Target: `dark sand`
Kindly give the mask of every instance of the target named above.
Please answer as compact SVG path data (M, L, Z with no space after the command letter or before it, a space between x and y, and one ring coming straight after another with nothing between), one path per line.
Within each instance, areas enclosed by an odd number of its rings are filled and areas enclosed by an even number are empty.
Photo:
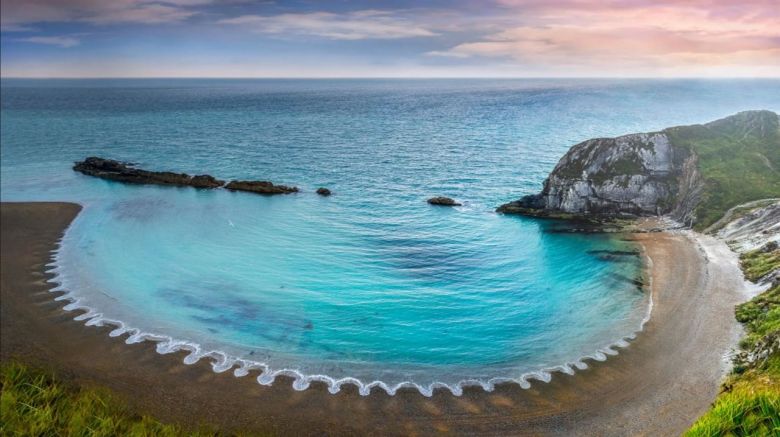
M109 338L110 328L88 327L71 319L78 314L62 310L63 302L54 302L43 272L54 245L80 208L74 204L50 203L1 204L1 312L0 360L16 359L55 370L80 383L108 386L139 412L153 415L164 421L186 424L209 423L224 429L290 435L429 435L437 433L484 435L676 435L685 430L713 402L724 370L724 357L739 336L739 329L733 317L733 306L740 298L741 277L726 249L713 240L697 238L701 245L682 234L657 233L636 235L654 264L652 270L655 309L643 333L617 356L572 375L555 374L551 383L536 382L526 391L515 385L501 385L492 393L469 387L461 398L438 389L430 399L413 390L402 390L394 397L377 390L364 398L349 384L336 395L329 394L323 384L314 383L310 389L299 393L290 387L290 380L279 378L271 388L257 384L254 376L237 378L230 372L214 374L207 359L190 366L181 363L186 353L158 355L152 342L126 345L123 338Z

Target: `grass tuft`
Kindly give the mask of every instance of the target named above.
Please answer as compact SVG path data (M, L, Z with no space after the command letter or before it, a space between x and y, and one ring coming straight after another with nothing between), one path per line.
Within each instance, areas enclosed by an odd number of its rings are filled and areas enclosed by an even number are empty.
M756 282L771 272L780 269L780 249L776 249L771 251L767 251L763 249L757 249L745 253L740 256L740 260L745 277L752 282Z
M736 307L735 316L744 326L746 335L740 343L741 350L735 358L733 372L710 411L700 418L685 435L689 437L710 436L780 436L780 282L774 282L769 290ZM766 246L760 249L742 254L741 265L748 278L761 278L773 269L766 270L768 256L775 256L774 269L778 268L777 264L778 251L775 246Z
M0 368L0 435L5 436L139 436L194 436L217 435L213 432L195 431L186 431L175 425L165 424L147 416L139 416L132 413L125 404L106 389L79 387L56 378L52 373L28 367L19 363L12 362L3 364Z
M746 436L773 436L780 435L780 387L766 378L762 380L755 379L737 382L721 394L710 411L696 422L691 429L686 432L685 437Z

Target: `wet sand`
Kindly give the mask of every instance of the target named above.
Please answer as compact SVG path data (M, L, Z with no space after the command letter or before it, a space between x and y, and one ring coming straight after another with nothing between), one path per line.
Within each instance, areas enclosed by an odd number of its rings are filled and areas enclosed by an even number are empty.
M652 261L653 316L635 341L605 362L589 362L590 367L573 375L555 374L549 384L534 381L527 391L514 384L502 385L489 394L480 388L466 388L461 398L439 389L430 399L409 388L393 396L374 390L370 396L360 396L354 386L345 386L336 396L328 393L324 384L314 382L308 391L293 391L290 379L280 378L271 387L257 385L255 373L237 379L231 371L215 374L206 359L192 365L182 364L185 352L157 355L152 342L125 345L125 337L109 338L110 327L89 327L72 319L78 314L62 310L63 302L55 302L44 270L58 239L80 209L78 205L59 203L3 203L0 242L0 360L14 359L52 369L81 384L108 386L126 400L136 411L181 424L210 423L225 431L238 430L284 435L430 435L434 434L497 435L678 435L709 408L728 364L725 356L735 344L741 331L733 316L733 306L745 298L738 291L744 285L732 254L717 240L683 233L634 234Z

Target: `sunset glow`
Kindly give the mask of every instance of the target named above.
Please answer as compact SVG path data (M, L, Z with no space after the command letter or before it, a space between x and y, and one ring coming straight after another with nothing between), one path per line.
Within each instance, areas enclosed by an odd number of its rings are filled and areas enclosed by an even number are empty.
M719 0L652 1L536 0L502 0L493 2L257 2L193 0L126 0L107 2L92 0L3 0L2 5L2 76L7 77L171 77L451 77L474 76L520 77L537 76L650 77L780 77L780 8L775 0L750 0L739 2Z

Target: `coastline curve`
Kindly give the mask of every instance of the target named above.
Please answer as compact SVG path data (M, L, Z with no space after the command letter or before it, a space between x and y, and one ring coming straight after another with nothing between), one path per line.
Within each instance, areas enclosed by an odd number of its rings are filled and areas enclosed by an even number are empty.
M125 344L132 344L148 341L156 343L155 350L162 355L183 351L189 352L182 361L187 365L192 365L203 359L209 359L214 373L222 373L232 369L235 377L245 377L252 371L261 371L256 380L259 385L272 385L279 376L292 378L292 389L299 391L308 389L312 382L321 382L327 385L328 393L337 394L345 384L354 385L361 396L369 396L374 388L382 389L391 397L404 388L416 389L422 396L431 397L436 389L444 389L459 397L466 387L480 387L487 392L492 392L499 384L515 384L524 389L530 389L533 381L550 383L555 373L574 375L577 370L589 369L588 361L604 362L611 356L619 355L619 350L628 347L644 329L652 314L654 304L653 300L652 275L647 274L648 282L647 286L648 294L646 309L637 329L590 353L560 364L525 372L516 377L496 376L486 379L463 379L453 384L436 381L426 384L407 381L391 384L378 380L366 381L350 376L336 378L322 374L307 374L295 369L283 368L274 369L266 363L232 356L228 353L215 349L206 350L197 343L154 332L145 332L122 321L107 317L99 310L82 303L77 291L68 285L62 262L63 246L69 237L69 233L89 206L81 204L82 210L66 229L51 253L51 261L45 265L46 273L54 276L46 281L54 286L48 292L60 294L53 300L69 302L63 306L63 310L81 312L72 319L88 326L112 326L109 337L120 337L126 334ZM652 261L642 244L643 269L648 272L652 269Z

